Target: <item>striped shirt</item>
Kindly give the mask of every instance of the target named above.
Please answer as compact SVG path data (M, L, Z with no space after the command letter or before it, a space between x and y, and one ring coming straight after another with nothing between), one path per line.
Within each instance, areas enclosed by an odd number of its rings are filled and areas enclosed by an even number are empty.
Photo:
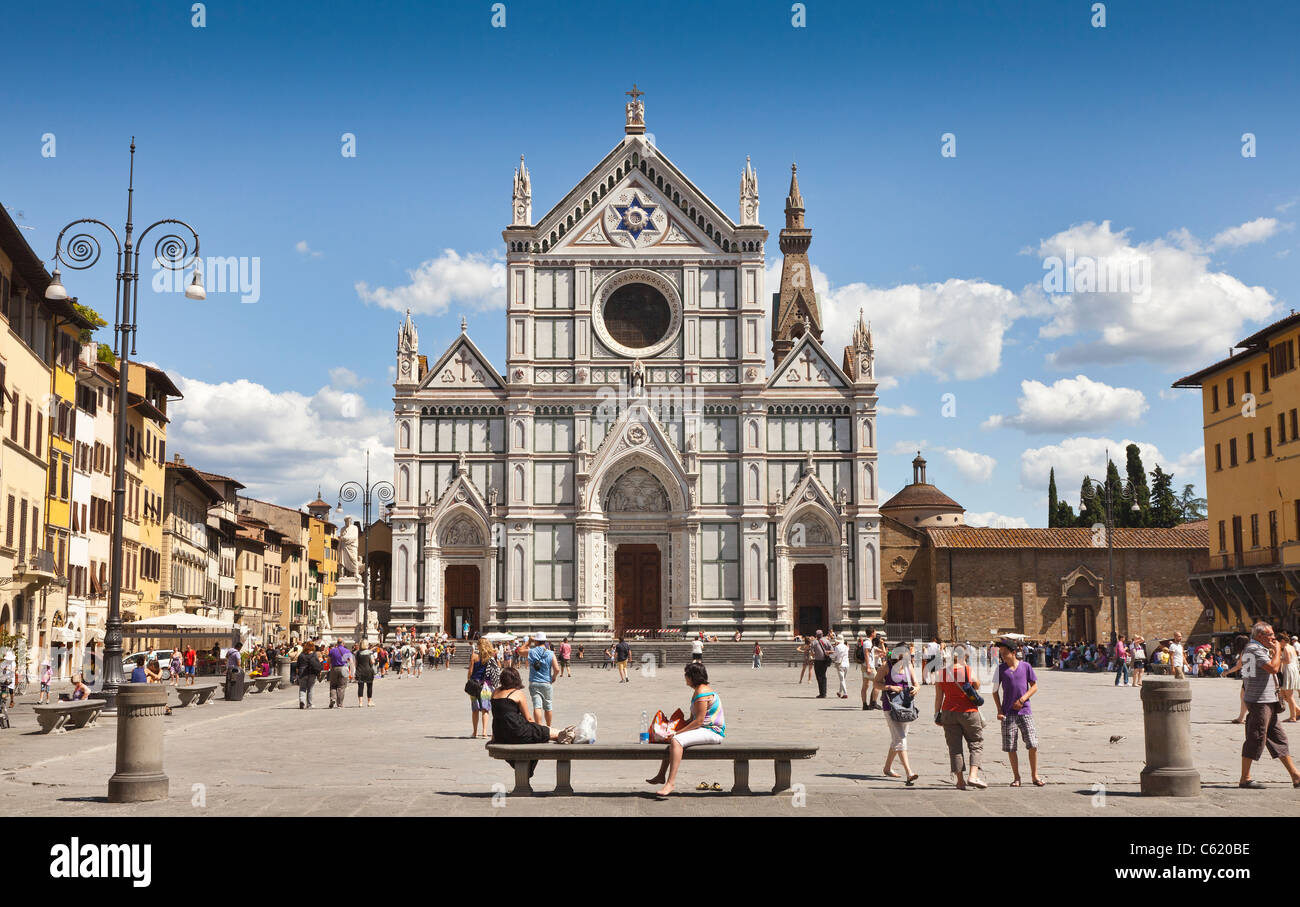
M1244 700L1249 703L1278 703L1278 692L1277 675L1266 672L1262 667L1272 661L1272 656L1269 650L1253 638L1243 650L1241 674L1244 685Z

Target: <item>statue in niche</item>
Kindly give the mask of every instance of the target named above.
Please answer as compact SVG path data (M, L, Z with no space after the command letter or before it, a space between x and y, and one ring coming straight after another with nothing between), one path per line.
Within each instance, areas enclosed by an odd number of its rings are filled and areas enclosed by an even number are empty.
M629 383L630 391L630 396L634 398L644 395L646 375L644 365L639 358L634 361L630 371Z

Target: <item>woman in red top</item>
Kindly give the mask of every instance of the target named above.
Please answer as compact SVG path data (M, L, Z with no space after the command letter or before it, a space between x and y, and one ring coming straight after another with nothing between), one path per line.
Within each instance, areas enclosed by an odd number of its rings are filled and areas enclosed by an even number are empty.
M969 786L981 790L987 788L987 783L978 777L983 745L983 720L976 705L962 687L967 684L974 690L978 691L980 683L964 654L964 649L959 646L955 649L952 664L936 675L935 722L942 725L949 752L951 769L955 776L957 789L964 790ZM967 761L963 754L963 740L969 751L969 774L963 778L967 768Z

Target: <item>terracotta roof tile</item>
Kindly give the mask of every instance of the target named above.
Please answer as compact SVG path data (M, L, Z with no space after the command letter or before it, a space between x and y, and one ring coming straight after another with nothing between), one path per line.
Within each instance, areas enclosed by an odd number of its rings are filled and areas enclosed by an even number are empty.
M948 528L926 528L932 544L938 548L1040 548L1081 549L1094 547L1092 530L1088 528L982 528L964 526ZM1208 521L1202 520L1168 528L1116 528L1114 532L1114 547L1132 549L1207 549L1209 542Z

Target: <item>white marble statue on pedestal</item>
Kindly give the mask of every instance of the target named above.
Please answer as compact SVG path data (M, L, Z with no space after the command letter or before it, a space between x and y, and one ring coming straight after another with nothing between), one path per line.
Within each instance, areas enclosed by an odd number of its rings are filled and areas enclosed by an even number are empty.
M351 517L345 517L344 527L340 534L340 571L342 576L359 576L358 548L359 532L358 526L352 523Z

